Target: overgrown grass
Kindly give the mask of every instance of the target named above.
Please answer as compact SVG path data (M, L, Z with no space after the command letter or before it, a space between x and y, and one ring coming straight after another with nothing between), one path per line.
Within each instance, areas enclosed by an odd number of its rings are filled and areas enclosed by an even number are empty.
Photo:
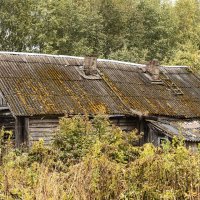
M78 116L71 119L63 118L60 122L60 128L55 137L54 143L51 146L45 147L42 140L36 143L27 151L14 149L11 142L3 140L3 132L2 130L1 144L0 187L0 199L47 200L70 200L111 199L115 200L120 199L131 199L135 200L150 199L166 200L175 199L187 199L196 200L200 199L200 152L193 152L185 148L184 142L176 139L171 143L164 144L162 148L156 148L151 144L146 144L141 147L135 147L132 145L138 138L134 132L127 134L120 129L111 125L107 119L103 117L98 117L91 121L84 117Z

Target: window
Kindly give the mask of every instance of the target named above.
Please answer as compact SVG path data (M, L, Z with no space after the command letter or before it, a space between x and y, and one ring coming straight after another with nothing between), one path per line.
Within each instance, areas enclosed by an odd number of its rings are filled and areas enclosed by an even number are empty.
M0 107L6 107L7 105L7 103L4 98L1 92L0 93Z
M162 146L161 145L166 143L168 140L168 138L166 137L158 137L158 146Z

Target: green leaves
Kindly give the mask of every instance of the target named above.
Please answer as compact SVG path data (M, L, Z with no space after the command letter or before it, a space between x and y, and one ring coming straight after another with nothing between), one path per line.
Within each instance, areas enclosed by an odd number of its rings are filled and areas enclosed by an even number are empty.
M34 11L32 6L33 4L33 0L20 1L20 2L15 0L7 1L3 0L5 1L1 1L0 12L1 19L0 20L0 49L2 50L15 51L27 51L28 49L32 47L31 40L31 34L30 36L32 22L31 13L32 12Z
M124 132L119 128L112 126L106 118L102 116L96 116L93 120L89 121L86 117L76 116L71 119L67 118L63 118L60 122L59 130L55 136L54 140L54 144L61 152L61 159L65 160L68 163L78 163L88 154L92 156L96 151L95 156L100 156L104 155L110 159L115 161L120 162L126 163L134 159L135 154L137 154L137 150L132 144L138 140L134 132L128 134Z
M199 69L200 32L200 2L196 0L178 0L173 3L168 0L163 1L153 0L139 0L135 1L129 0L124 1L120 0L79 0L75 1L71 0L61 0L57 1L47 0L25 0L21 1L13 0L8 1L2 0L0 8L0 50L7 51L19 51L84 56L90 54L94 54L102 58L107 58L144 63L153 58L157 58L164 64L176 64L187 65L189 64L195 68ZM193 46L192 50L190 46Z

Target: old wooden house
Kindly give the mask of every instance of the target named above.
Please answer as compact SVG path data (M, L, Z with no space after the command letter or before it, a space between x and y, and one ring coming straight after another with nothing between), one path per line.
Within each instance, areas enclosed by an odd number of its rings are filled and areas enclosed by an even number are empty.
M71 115L84 114L95 115L102 111L107 114L112 122L127 131L137 129L139 134L143 132L144 136L140 143L151 142L158 146L163 140L182 135L188 145L195 148L200 141L200 76L191 72L190 68L182 66L159 66L158 62L154 60L147 65L142 65L117 61L97 59L93 57L88 57L84 58L76 57L52 55L19 53L7 52L0 52L0 126L8 130L13 130L15 137L15 142L17 146L23 143L30 144L42 137L47 144L52 138L52 134L58 125L59 118L67 114Z

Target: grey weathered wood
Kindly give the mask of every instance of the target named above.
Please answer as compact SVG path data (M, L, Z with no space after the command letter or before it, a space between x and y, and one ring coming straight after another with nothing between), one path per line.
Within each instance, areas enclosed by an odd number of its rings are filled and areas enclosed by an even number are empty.
M44 133L38 132L31 132L31 137L46 137L51 136L51 137L55 135L54 132L42 132Z
M24 125L24 141L27 146L29 145L29 118L25 118Z
M15 143L16 147L20 147L20 145L24 142L23 137L23 133L22 122L22 118L18 117L17 116L15 123Z
M10 130L14 132L15 126L15 118L14 118L9 110L0 110L0 130L3 126L5 129L6 130Z
M44 144L48 144L49 143L53 140L53 136L59 124L59 119L55 117L56 118L41 118L37 117L39 118L32 118L34 119L29 118L29 129L28 127L29 135L29 145L32 145L33 142L38 141L40 140L38 139L42 139L44 140Z
M130 131L136 129L138 126L138 122L136 118L124 118L118 117L120 118L110 118L111 123L115 125L120 127L122 130L126 131Z
M58 123L51 123L53 124L49 123L45 124L46 123L40 123L38 124L30 124L31 128L46 128L53 127L51 128L57 127Z
M33 118L35 119L29 118L31 119L29 123L30 123L30 125L34 124L38 124L38 121L40 121L40 124L45 123L58 123L59 119L57 118L49 119L37 118Z

